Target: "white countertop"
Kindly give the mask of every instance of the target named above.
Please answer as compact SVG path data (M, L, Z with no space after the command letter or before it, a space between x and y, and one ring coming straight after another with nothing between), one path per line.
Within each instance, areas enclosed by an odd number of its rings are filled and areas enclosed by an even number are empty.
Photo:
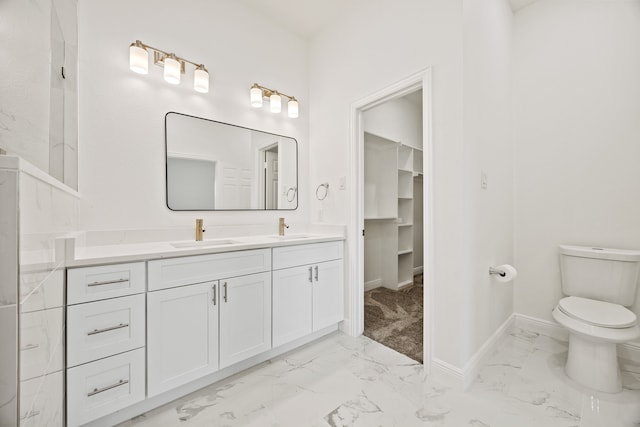
M291 234L282 239L277 236L251 236L227 237L216 239L204 239L201 246L178 248L173 245L190 244L199 244L192 240L187 240L171 242L153 242L90 246L75 246L74 254L67 259L66 266L71 267L139 261L176 257L197 255L286 246L333 241L345 239L343 235L333 234L305 234ZM205 246L214 242L232 242L219 245Z

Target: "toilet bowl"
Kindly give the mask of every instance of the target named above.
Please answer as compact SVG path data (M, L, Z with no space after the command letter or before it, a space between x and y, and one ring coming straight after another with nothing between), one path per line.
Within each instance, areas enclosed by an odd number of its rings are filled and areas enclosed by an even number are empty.
M611 393L621 392L622 388L621 376L617 357L617 344L631 341L640 337L640 329L636 314L626 308L633 304L640 272L640 251L573 246L560 246L560 259L562 290L566 297L562 298L552 312L553 319L569 330L569 347L565 371L568 377L580 385L594 390Z
M616 344L631 341L640 337L640 328L637 324L637 319L635 314L621 305L579 297L571 296L562 299L553 311L553 318L560 324L569 330L569 347L567 363L565 369L567 376L580 385L591 389L609 393L616 393L622 391L622 381L617 356Z

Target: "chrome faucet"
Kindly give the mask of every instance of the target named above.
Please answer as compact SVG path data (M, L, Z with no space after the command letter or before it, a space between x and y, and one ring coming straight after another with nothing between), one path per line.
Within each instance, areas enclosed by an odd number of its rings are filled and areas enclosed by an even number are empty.
M285 232L285 228L289 228L289 225L285 223L285 219L281 217L280 219L279 217L279 236L284 236Z
M203 239L203 234L206 230L205 231L204 226L203 219L196 219L196 227L195 231L196 237L196 241L202 241Z

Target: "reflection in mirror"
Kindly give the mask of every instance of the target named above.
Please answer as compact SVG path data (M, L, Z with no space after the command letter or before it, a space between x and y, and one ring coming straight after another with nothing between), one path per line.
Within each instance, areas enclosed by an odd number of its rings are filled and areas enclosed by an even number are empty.
M165 115L167 206L173 210L295 210L298 204L297 183L297 143L295 139L220 122L171 112Z

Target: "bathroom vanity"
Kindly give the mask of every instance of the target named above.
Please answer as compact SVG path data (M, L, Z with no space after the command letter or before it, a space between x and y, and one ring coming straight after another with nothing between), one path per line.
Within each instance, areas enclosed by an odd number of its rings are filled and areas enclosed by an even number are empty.
M276 236L247 239L238 238L200 243L186 242L88 248L67 267L67 317L66 366L67 426L88 424L109 425L139 414L336 330L344 314L343 238L339 236L305 235L282 238Z

